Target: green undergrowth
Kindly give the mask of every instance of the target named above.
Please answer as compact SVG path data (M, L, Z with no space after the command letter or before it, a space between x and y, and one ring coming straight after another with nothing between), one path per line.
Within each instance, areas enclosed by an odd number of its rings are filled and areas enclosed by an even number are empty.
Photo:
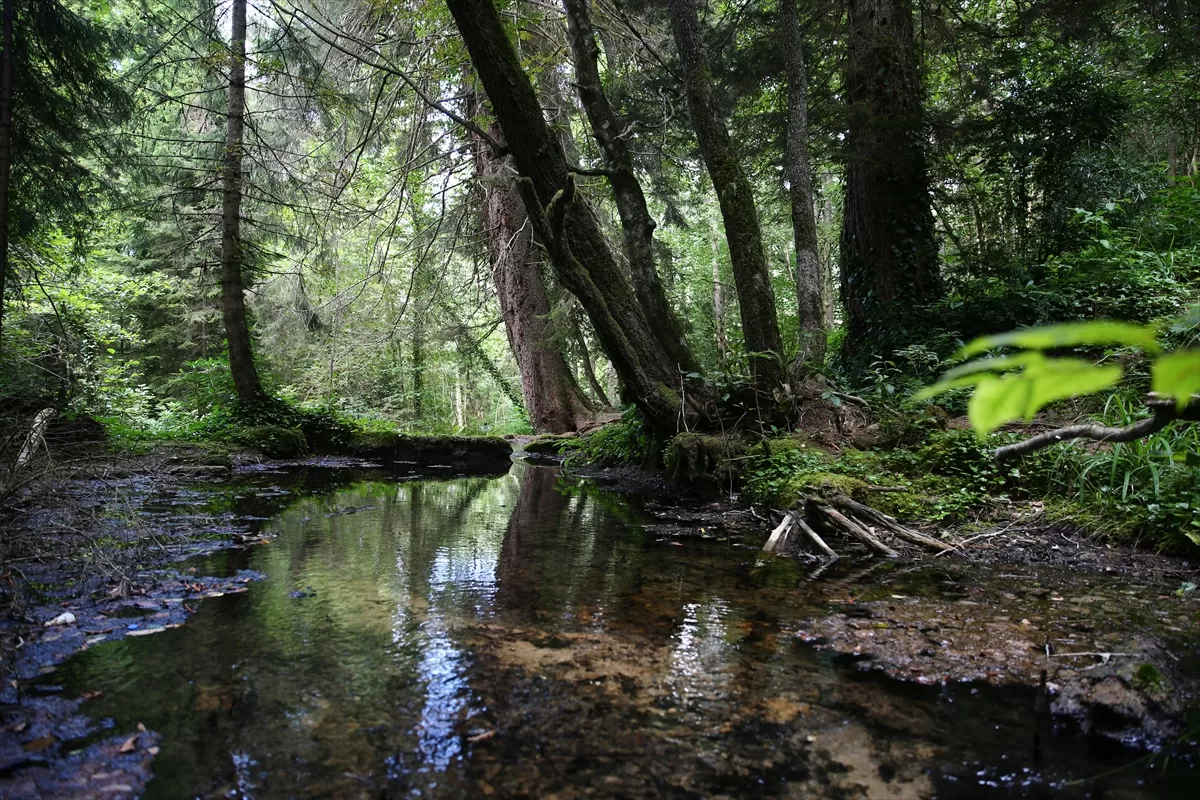
M273 458L293 458L313 454L350 451L356 444L369 443L375 438L395 435L395 426L379 420L354 418L325 409L300 407L278 398L270 398L252 407L239 404L217 408L198 420L182 425L151 430L136 428L105 420L111 444L118 449L136 453L162 444L191 443L224 450L245 449L257 451Z
M604 425L594 431L582 436L558 439L554 450L564 456L566 466L576 466L584 464L618 465L634 465L641 466L650 463L655 449L655 443L636 408L624 408L621 420Z
M1112 540L1138 544L1158 550L1196 555L1200 541L1200 426L1175 426L1145 440L1107 446L1060 444L999 465L992 458L995 448L1023 440L1022 433L997 432L982 440L966 430L937 430L924 433L919 442L872 450L847 449L834 454L796 438L772 440L743 462L741 486L748 501L784 509L812 494L842 493L909 521L966 525L992 523L1010 513L1013 502L1043 500L1049 519L1067 521ZM1128 406L1118 413L1111 407L1101 420L1107 424L1130 424L1137 416ZM905 491L879 491L871 487L896 488Z

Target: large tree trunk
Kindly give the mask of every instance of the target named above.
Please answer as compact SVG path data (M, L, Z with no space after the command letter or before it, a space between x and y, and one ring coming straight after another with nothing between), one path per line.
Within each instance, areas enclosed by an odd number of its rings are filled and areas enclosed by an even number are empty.
M703 158L718 198L729 248L735 286L738 294L744 341L756 388L771 393L781 384L783 350L775 305L752 188L743 170L713 93L711 72L700 26L696 0L668 0L667 4L675 42L681 59L689 112Z
M549 318L550 308L541 271L541 259L523 203L514 184L516 176L506 159L495 159L485 143L479 142L476 148L476 171L483 188L483 217L492 276L510 345L520 373L522 393L530 422L536 431L559 433L576 430L592 417L590 404L581 392L559 348L554 342ZM504 141L499 128L493 124L490 134L498 141Z
M788 185L795 250L795 277L801 338L799 351L793 365L793 372L808 367L821 368L825 358L827 336L822 298L821 269L813 204L811 172L808 154L807 75L803 52L797 0L780 0L779 15L786 65L788 88L788 106L785 163L785 173Z
M258 404L265 396L254 362L246 314L243 280L243 251L240 232L242 193L243 138L245 105L246 17L247 0L232 0L228 104L223 180L221 263L222 312L228 345L230 369L239 401L246 405Z
M687 344L682 327L667 298L657 271L653 235L656 223L649 211L643 190L634 170L633 158L625 133L629 124L616 113L603 89L598 68L599 51L586 0L564 0L578 92L603 159L620 219L635 294L656 334L681 369L688 372L699 371L699 366Z
M492 0L446 0L512 152L525 205L535 232L549 251L559 282L579 299L628 394L652 427L668 432L681 422L692 426L712 416L711 396L701 384L684 386L679 368L647 319L585 199L578 196L560 143L546 123L530 81L523 71Z
M912 18L908 0L849 0L849 51L844 82L849 109L844 213L841 241L842 298L845 307L847 332L842 352L850 363L859 363L875 354L886 356L906 343L924 311L920 307L939 298L941 291L925 154L921 83L913 39Z
M9 217L9 194L12 160L11 146L14 104L14 78L15 66L14 43L15 0L3 0L3 53L0 65L0 350L3 342L3 323L9 261L8 223Z

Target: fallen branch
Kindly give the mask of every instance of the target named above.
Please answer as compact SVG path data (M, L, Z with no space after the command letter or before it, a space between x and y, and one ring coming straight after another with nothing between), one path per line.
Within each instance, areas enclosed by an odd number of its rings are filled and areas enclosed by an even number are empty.
M951 545L922 533L903 526L895 519L869 506L846 497L840 497L834 501L842 510L873 523L878 526L909 542L945 552L954 549Z
M839 556L805 521L793 512L789 512L795 517L796 524L825 555L831 559L837 559Z
M876 538L862 525L848 518L830 505L818 505L817 508L829 518L835 525L861 540L873 549L890 558L899 558L899 553Z
M769 553L774 553L778 552L786 545L791 529L798 518L794 512L790 511L785 513L784 518L772 532L766 543L763 546L762 551Z
M1176 420L1194 422L1200 422L1200 399L1194 398L1181 409L1171 400L1152 400L1147 403L1153 414L1145 419L1124 427L1113 427L1094 424L1081 424L1063 427L1037 435L1022 442L998 448L992 457L998 462L1033 452L1063 441L1079 439L1116 443L1132 441L1152 435L1163 429Z

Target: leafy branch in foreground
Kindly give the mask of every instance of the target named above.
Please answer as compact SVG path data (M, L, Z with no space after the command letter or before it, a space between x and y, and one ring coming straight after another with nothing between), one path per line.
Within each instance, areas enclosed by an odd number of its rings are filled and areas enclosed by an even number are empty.
M972 426L981 437L1007 423L1018 420L1030 421L1044 407L1059 400L1096 393L1118 383L1125 371L1118 363L1096 363L1077 357L1047 355L1047 351L1063 348L1120 346L1141 349L1151 356L1151 397L1146 401L1152 416L1124 427L1083 424L1066 426L996 450L996 461L1022 455L1062 441L1083 438L1104 442L1128 442L1158 432L1176 420L1200 422L1200 347L1192 346L1164 353L1155 327L1112 321L1090 321L1033 328L977 338L959 351L958 360L972 359L946 372L940 381L917 395L926 399L959 388L974 387L967 411ZM1174 328L1187 331L1200 325L1200 306ZM1002 348L1016 348L1015 353L1000 355L993 353Z

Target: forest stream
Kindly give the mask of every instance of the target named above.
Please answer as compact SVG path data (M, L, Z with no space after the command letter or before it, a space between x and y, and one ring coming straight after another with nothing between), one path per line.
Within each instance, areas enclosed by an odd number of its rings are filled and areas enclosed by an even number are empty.
M239 588L189 600L136 596L107 618L81 622L89 646L36 679L42 695L83 700L76 738L61 747L77 761L103 739L123 743L113 759L140 757L150 766L144 797L839 797L894 798L1068 797L1187 798L1199 779L1195 753L1152 739L1152 730L1122 738L1086 732L1052 713L1035 675L1047 652L1092 652L1119 641L1133 619L1181 656L1178 669L1196 675L1195 625L1162 599L1164 588L1117 577L1022 565L983 565L942 558L907 564L846 558L823 570L770 555L702 513L647 495L614 492L554 468L518 463L503 477L399 480L377 473L292 467L240 476L245 486L215 484L143 498L138 514L159 520L236 519L253 531L253 545L207 553L182 562L180 575L222 578ZM120 768L89 773L79 796L125 797L141 791ZM27 769L9 775L0 796L69 784ZM1110 657L1088 657L1075 667L1105 670ZM1048 690L1061 702L1063 676L1052 673Z

